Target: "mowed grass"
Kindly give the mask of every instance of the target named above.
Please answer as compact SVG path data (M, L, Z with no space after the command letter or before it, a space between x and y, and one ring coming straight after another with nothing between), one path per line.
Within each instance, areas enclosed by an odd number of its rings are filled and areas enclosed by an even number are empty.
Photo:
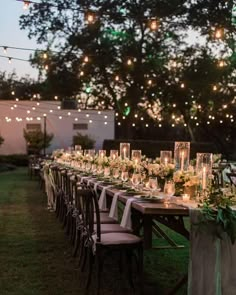
M86 277L86 273L81 273L78 269L77 260L71 257L72 248L60 224L53 213L46 210L46 196L40 189L37 180L30 180L26 168L20 168L16 170L0 174L0 295L76 295L85 294L84 284ZM188 243L185 239L165 228L166 233L170 234L174 240L181 244L185 244L187 248L175 250L151 250L145 251L145 294L165 294L168 289L172 288L180 276L187 272L188 264ZM123 274L119 273L116 257L108 257L104 270L101 294L107 295L116 294L136 294L129 287L126 279L125 268ZM96 294L94 283L90 288L89 294ZM186 285L177 294L186 294ZM161 245L167 243L159 239L154 244Z

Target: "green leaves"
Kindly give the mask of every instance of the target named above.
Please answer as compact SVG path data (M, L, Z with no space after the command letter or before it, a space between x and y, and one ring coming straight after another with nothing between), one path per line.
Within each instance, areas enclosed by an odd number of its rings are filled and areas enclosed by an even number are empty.
M219 238L223 239L223 233L226 233L229 237L233 245L236 239L236 212L230 207L233 203L232 198L233 196L228 195L224 195L224 194L221 190L217 190L209 193L208 197L204 201L201 207L202 218L201 225L213 224L215 229L214 234Z

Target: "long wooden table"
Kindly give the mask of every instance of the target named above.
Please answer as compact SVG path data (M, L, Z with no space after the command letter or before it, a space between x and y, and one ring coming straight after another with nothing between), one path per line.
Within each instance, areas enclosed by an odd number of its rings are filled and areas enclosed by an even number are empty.
M139 234L142 228L143 232L144 244L144 248L147 249L153 248L152 243L152 237L153 233L166 239L172 247L178 247L166 234L158 225L156 222L158 222L166 226L185 237L187 239L189 239L189 231L185 227L183 218L189 215L189 208L176 204L172 203L168 204L161 203L157 203L137 200L132 202L132 219L133 229L135 233ZM120 191L114 188L110 187L106 191L106 195L108 198L108 204L110 198L110 203L115 193ZM119 197L119 201L125 204L130 197L123 192ZM107 185L98 184L97 189L101 191ZM96 180L95 178L93 182L90 183L93 184ZM87 183L88 179L83 180Z

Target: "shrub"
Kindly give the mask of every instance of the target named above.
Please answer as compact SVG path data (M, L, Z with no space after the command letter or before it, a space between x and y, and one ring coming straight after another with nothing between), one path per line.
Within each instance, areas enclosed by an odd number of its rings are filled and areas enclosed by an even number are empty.
M22 154L13 154L11 155L0 155L0 165L7 164L18 166L27 166L28 164L28 155Z
M40 152L45 148L43 147L48 148L50 145L51 140L52 140L54 135L46 133L46 137L44 140L44 133L40 130L28 131L24 129L24 137L26 141L28 154L40 154Z
M74 137L73 135L73 143L74 147L76 145L81 145L82 147L82 149L90 149L94 148L95 142L95 140L91 138L87 135L83 135L78 132L77 133Z

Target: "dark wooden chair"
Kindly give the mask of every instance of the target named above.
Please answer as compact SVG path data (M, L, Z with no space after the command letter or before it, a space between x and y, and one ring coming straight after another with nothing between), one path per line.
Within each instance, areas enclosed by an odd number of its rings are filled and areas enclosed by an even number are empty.
M127 263L127 276L132 287L133 287L132 272L132 259L136 253L137 255L137 263L139 278L139 293L143 294L143 244L141 238L129 232L112 232L102 233L102 225L100 221L101 214L99 210L97 196L89 190L79 191L80 196L81 212L81 217L82 221L84 257L88 257L88 275L86 287L88 288L91 282L94 263L97 264L96 270L97 286L97 295L100 291L100 285L105 255L114 251L120 256L126 257Z

